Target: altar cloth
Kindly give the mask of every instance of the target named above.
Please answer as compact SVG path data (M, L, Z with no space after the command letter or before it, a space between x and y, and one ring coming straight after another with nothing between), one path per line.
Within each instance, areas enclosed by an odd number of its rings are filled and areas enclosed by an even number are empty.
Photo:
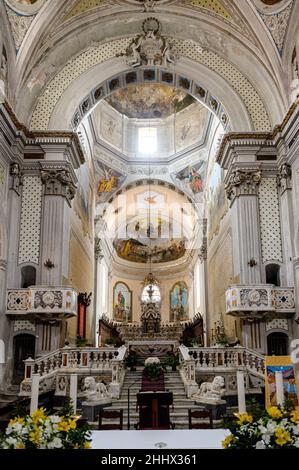
M93 431L92 436L92 441L91 445L92 449L104 449L108 450L113 449L173 449L222 449L222 441L231 433L227 430L223 429L205 429L203 430L151 430L97 431Z

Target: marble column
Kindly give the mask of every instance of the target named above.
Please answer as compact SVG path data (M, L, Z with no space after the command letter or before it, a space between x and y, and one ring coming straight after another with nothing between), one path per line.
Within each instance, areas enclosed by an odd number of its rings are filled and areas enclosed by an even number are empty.
M261 172L257 169L235 169L229 176L226 187L227 195L231 202L233 243L234 249L234 273L240 275L240 284L251 284L255 285L261 283L261 248L259 218L258 189L261 179Z
M70 398L72 401L73 408L74 412L74 415L76 415L77 409L77 392L78 382L78 378L77 374L71 374L70 377Z
M238 401L238 407L239 413L245 413L246 411L246 401L245 386L244 379L245 379L244 375L244 371L237 371L237 381Z
M38 409L39 393L39 389L40 375L38 374L32 374L31 394L30 410L30 414L31 414Z

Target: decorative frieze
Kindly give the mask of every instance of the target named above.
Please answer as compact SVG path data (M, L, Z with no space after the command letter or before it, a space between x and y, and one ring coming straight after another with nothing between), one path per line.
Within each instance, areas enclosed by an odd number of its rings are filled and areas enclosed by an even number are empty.
M226 313L241 318L249 319L260 318L272 312L273 313L278 312L288 314L295 314L294 288L282 288L269 284L266 285L258 285L254 286L246 285L235 285L230 287L226 292Z
M78 315L77 314L77 293L72 288L66 287L53 287L36 286L26 289L10 289L7 291L6 310L6 314L13 315L27 314L34 315L40 318L55 319L63 319Z
M44 185L44 194L52 196L61 196L65 197L70 205L71 202L75 195L76 187L73 181L69 170L63 169L48 169L41 171L41 178Z
M13 328L14 332L26 331L30 331L34 332L36 331L36 327L35 324L28 320L15 320L14 322L14 326Z
M227 183L226 188L227 197L232 201L238 196L257 195L258 187L261 181L261 171L251 170L241 170L237 169L232 172Z
M288 320L285 318L281 318L279 317L275 314L270 314L272 315L268 317L266 324L266 331L270 331L275 329L279 329L283 330L288 331Z

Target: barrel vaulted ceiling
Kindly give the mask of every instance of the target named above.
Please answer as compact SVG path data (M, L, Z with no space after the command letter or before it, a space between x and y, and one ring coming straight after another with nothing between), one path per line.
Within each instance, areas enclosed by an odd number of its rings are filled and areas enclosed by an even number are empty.
M4 35L10 43L8 50L11 59L9 72L13 75L7 95L20 119L32 129L70 129L73 115L81 100L99 83L128 68L122 59L117 56L125 51L132 39L141 33L143 20L152 15L160 21L163 35L172 39L179 58L175 70L193 80L197 80L226 109L230 119L232 130L267 131L280 122L289 106L289 98L286 86L288 78L283 72L282 66L285 44L297 7L293 0L282 0L270 3L260 0L158 0L154 2L130 0L1 0L0 8L6 23ZM64 120L57 118L61 113L61 109L65 109ZM76 101L69 96L76 96Z

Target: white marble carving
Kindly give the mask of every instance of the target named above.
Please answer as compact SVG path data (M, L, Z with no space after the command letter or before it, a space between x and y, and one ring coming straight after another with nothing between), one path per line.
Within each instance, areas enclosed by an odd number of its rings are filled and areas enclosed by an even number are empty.
M101 382L97 383L94 377L86 377L84 380L84 384L83 388L85 392L86 402L84 403L99 403L103 401L104 400L111 399L111 396L107 389L107 388L103 382Z
M224 378L221 376L216 376L213 380L212 382L203 382L200 387L198 392L192 397L198 400L203 400L211 402L216 402L220 400L225 391L225 387L224 389L225 383Z

